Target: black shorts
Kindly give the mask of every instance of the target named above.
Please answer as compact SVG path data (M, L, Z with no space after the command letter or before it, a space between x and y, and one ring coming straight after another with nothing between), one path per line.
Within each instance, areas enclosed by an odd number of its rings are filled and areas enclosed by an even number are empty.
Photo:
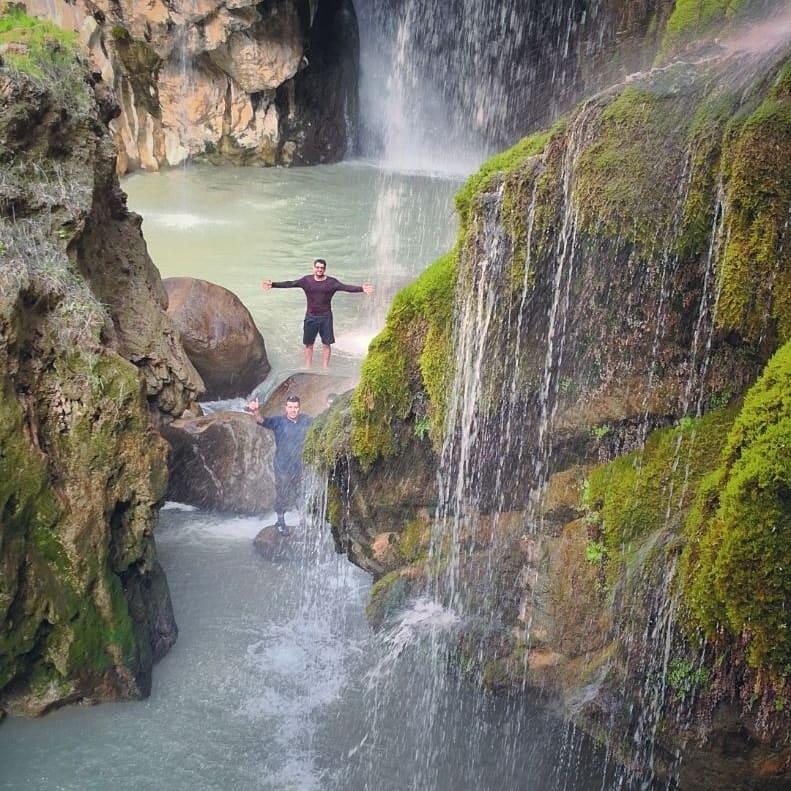
M333 320L331 315L329 316L306 316L303 323L303 345L308 346L312 346L316 339L319 334L323 345L332 345L335 341L333 330Z

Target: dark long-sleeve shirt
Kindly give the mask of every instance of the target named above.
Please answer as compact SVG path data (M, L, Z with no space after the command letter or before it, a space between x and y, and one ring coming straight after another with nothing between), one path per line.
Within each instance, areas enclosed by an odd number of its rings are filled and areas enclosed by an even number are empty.
M331 301L334 294L339 291L354 293L363 292L362 286L343 284L335 278L328 276L322 280L316 280L313 275L307 275L296 280L273 282L272 288L300 288L304 291L307 302L307 308L306 315L311 317L322 316L331 316Z
M291 475L299 473L302 467L302 451L307 431L313 419L307 415L299 414L294 422L289 420L287 416L281 415L263 418L259 424L273 431L275 438L276 447L274 459L274 472L283 475Z

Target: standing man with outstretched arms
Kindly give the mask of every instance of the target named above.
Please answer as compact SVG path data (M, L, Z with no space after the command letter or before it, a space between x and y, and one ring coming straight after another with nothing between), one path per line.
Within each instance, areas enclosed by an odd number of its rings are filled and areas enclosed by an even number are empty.
M328 368L331 354L331 345L335 342L331 304L332 297L337 291L371 294L375 290L371 284L355 285L346 285L334 278L326 275L326 261L320 258L313 261L313 273L296 280L274 282L270 280L263 281L262 286L267 291L273 288L300 288L304 291L307 302L307 308L303 326L303 338L305 367L312 367L313 347L317 335L321 336L323 368Z
M258 397L247 403L247 409L252 412L258 424L273 431L275 440L275 451L273 467L275 476L276 491L275 510L277 519L275 525L280 535L289 535L289 529L285 522L285 512L299 503L303 475L302 452L306 434L312 422L312 418L300 413L300 398L292 394L285 399L285 415L262 417Z

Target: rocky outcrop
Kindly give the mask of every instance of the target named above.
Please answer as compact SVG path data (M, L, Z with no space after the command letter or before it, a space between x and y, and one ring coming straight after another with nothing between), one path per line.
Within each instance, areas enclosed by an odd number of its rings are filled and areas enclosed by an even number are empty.
M206 389L204 397L207 401L247 395L263 381L271 369L266 352L265 343L248 310L234 294L223 287L194 278L168 278L163 281L168 297L167 311L179 334L180 341L190 360L202 377Z
M723 37L714 44L592 97L547 133L536 134L487 163L456 199L462 223L458 247L397 296L383 333L372 342L357 390L322 419L308 449L331 470L330 517L339 543L357 563L376 575L369 614L376 623L428 589L473 625L455 647L471 680L491 689L540 693L608 747L629 782L663 777L695 789L736 788L784 788L791 777L787 627L789 519L787 450L780 438L791 417L787 395L791 277L787 215L791 200L790 57L787 40ZM394 494L388 508L370 511L387 489Z
M140 168L152 170L200 157L250 164L281 165L338 161L344 155L356 113L356 83L358 52L356 20L351 0L320 0L316 3L282 0L266 3L212 0L189 4L154 2L144 6L132 3L27 0L26 6L30 14L51 19L66 28L78 31L94 71L114 90L121 112L113 123L119 174Z
M274 477L272 462L275 447L272 433L259 427L251 415L237 412L219 412L199 418L178 420L162 428L163 435L170 445L168 499L197 506L209 510L246 514L262 513L271 510L275 498Z
M177 638L167 585L157 557L153 534L167 482L166 447L155 425L182 412L201 390L200 379L186 357L164 309L165 292L140 235L140 219L128 211L114 171L115 151L106 123L118 110L99 85L92 86L67 41L56 42L39 29L16 53L16 71L0 71L0 334L0 677L0 711L37 715L66 702L137 698L149 693L152 665Z
M272 432L257 425L251 414L229 411L219 411L201 417L193 418L185 416L162 427L162 433L170 445L168 499L193 505L209 510L246 514L260 514L271 510L275 500L273 461L275 446ZM262 401L261 412L262 416L283 415L286 396L299 395L303 414L314 416L327 409L327 396L344 385L348 388L352 382L345 378L306 373L290 375Z

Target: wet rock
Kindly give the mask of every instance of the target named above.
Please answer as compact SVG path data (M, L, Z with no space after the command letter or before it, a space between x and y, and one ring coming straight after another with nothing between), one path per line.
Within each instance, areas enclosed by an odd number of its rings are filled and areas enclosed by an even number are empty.
M266 416L282 414L287 396L296 394L300 399L301 412L313 416L320 414L328 407L330 397L343 393L351 389L357 383L355 378L305 372L290 375L274 389L270 395L265 399L262 414Z
M167 278L163 281L168 297L168 313L178 331L181 342L191 361L202 377L206 388L205 398L209 400L244 396L261 383L270 371L264 340L247 309L233 293L222 287L194 277Z
M260 428L250 414L231 412L218 412L199 418L176 421L162 428L162 433L170 445L168 499L193 505L209 510L246 514L255 514L270 510L274 502L275 491L272 461L275 446L272 433Z
M256 552L264 558L271 561L281 558L287 545L289 538L280 535L276 527L270 525L262 529L255 537L253 541L253 546Z
M350 0L304 4L293 0L256 3L251 0L201 0L187 6L153 0L147 3L74 0L29 0L25 4L30 14L49 18L66 29L77 32L87 51L91 69L116 90L121 114L112 126L118 151L118 172L173 166L194 158L272 165L337 161L343 157L356 115L358 56L357 20Z
M153 536L167 481L167 445L155 430L160 420L183 413L203 386L179 343L165 309L165 293L142 237L139 218L128 211L115 171L115 151L105 122L112 109L77 59L64 57L50 64L45 76L32 80L16 70L0 76L0 135L4 152L3 184L0 188L0 339L0 631L0 711L36 716L71 702L139 699L150 690L152 665L173 643L177 635L167 584L158 562Z

